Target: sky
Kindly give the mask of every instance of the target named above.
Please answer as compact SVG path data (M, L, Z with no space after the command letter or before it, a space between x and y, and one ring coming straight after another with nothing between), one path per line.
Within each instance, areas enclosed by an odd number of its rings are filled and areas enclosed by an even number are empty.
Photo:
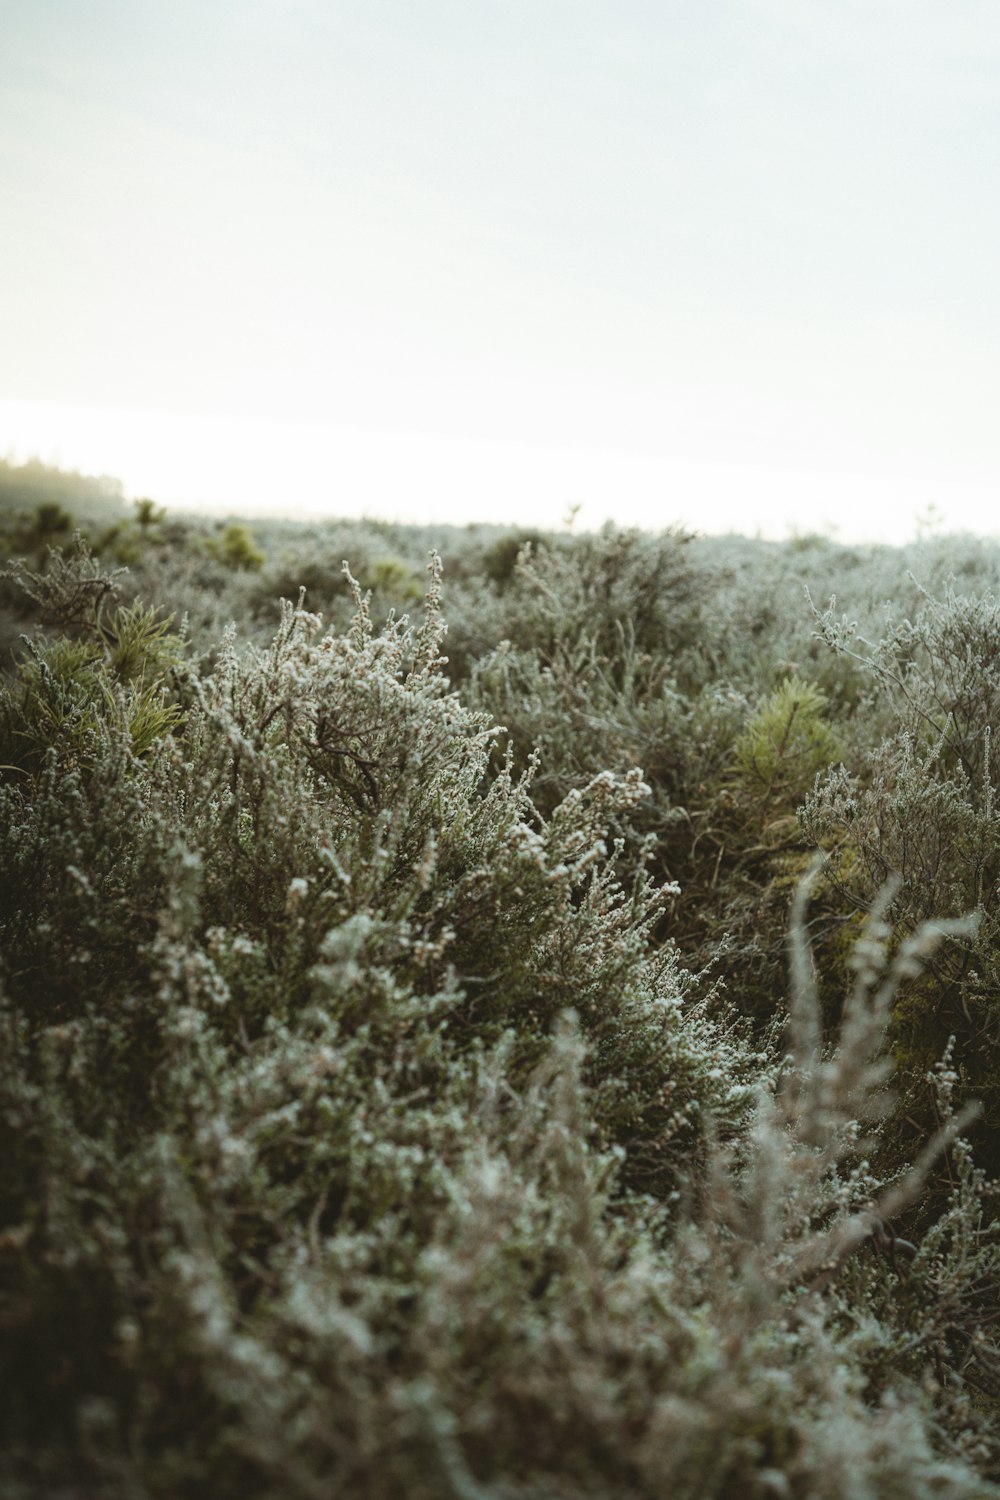
M237 0L2 0L0 25L0 451L118 475L129 490L165 501L287 514L380 514L402 518L556 523L575 504L582 520L776 533L830 528L847 539L908 534L932 504L950 527L1000 531L1000 6L989 0Z

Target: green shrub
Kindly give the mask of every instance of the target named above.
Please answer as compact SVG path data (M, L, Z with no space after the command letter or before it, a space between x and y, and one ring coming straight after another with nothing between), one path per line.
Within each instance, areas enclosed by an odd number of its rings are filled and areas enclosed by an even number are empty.
M811 787L816 776L827 769L836 756L837 743L833 730L823 716L828 701L814 684L790 677L759 706L737 741L734 750L737 774L742 787L767 808L777 804L795 808Z
M223 525L218 535L206 538L204 545L208 554L234 571L259 572L265 563L265 554L256 544L250 528L242 523L232 522Z
M481 563L482 574L501 591L510 583L520 556L528 550L537 551L547 546L545 537L539 532L521 530L501 536L483 551Z
M387 599L409 604L421 599L422 589L419 577L398 559L389 557L377 560L371 569L371 586L374 592Z

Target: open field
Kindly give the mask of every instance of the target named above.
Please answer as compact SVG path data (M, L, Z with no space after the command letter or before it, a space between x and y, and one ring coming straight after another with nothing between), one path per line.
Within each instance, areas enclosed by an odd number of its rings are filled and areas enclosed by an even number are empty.
M124 501L112 482L0 464L0 1131L0 1494L86 1500L333 1500L532 1500L982 1497L1000 1493L1000 1252L996 1180L1000 1170L1000 758L1000 544L938 535L901 549L639 532L203 521Z

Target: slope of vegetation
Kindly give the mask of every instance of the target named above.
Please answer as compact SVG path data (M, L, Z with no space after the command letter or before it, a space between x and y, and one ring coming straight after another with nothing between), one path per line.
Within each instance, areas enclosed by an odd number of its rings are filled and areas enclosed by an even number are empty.
M991 742L1000 704L1000 549L956 537L899 550L616 532L574 536L348 523L259 527L172 519L147 501L115 516L70 516L59 487L5 509L0 733L0 1482L11 1497L544 1500L554 1497L980 1497L1000 1493L1000 1219L999 750Z

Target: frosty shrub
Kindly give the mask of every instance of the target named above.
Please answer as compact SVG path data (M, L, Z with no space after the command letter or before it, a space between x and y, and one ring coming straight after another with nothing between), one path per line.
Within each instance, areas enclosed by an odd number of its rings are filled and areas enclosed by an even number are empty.
M1000 929L995 908L1000 876L1000 826L995 808L1000 775L992 738L1000 717L1000 609L992 595L963 596L949 590L940 599L925 595L913 619L901 621L879 642L856 641L849 624L829 612L819 620L823 636L838 652L853 654L870 677L872 695L889 719L890 733L869 752L864 771L832 770L808 801L802 817L809 835L837 851L835 870L840 889L862 909L891 872L901 877L893 914L902 929L935 916L955 917L971 911L978 915L976 934L944 951L921 982L908 988L896 1008L896 1053L919 1091L927 1069L955 1034L954 1060L968 1091L983 1099L993 1161L999 1167L1000 1083L996 1060L1000 1036Z
M562 539L561 545L540 548L529 540L523 546L504 595L509 637L514 645L526 644L552 662L584 637L592 641L598 653L613 657L619 643L622 622L631 622L637 649L679 653L695 632L700 582L685 553L691 536L678 530L652 535L629 530L621 531L608 524L600 533Z
M701 750L722 834L746 827L740 878L774 870L775 849L747 819L762 769L771 805L792 803L831 745L819 690L759 681L751 694L671 675L666 642L681 641L695 596L670 592L645 639L590 609L563 627L551 598L532 630L457 686L445 674L440 565L433 557L421 617L373 625L369 602L345 567L352 619L332 630L301 599L283 604L269 643L235 625L209 647L206 602L195 652L149 594L138 602L82 548L21 576L41 623L0 694L0 1491L77 1500L327 1500L534 1500L630 1497L971 1500L1000 1493L997 1195L966 1145L960 1037L925 1068L936 1122L913 1158L898 1154L885 1038L906 1002L984 941L958 920L900 930L905 890L872 893L832 1028L819 1005L804 886L792 911L791 966L772 997L785 1031L750 1045L737 983L709 1009L670 932L679 898L642 826L668 786L693 799ZM182 580L185 605L223 577L193 536L143 553L136 576ZM602 537L581 548L585 565L638 570L639 542ZM717 843L691 834L687 868L708 894L723 880ZM523 587L519 563L475 628ZM232 574L222 598L246 602L261 583ZM492 694L526 725L508 738L489 704ZM594 724L571 694L577 669L593 701ZM382 555L411 561L395 535Z
M830 720L834 701L796 670L787 638L794 627L808 643L809 615L800 578L773 580L759 618L735 621L740 610L756 616L755 583L734 587L726 567L694 565L698 546L673 533L652 537L606 531L597 537L575 539L540 553L525 549L502 600L509 637L478 657L464 695L504 724L519 767L537 750L541 763L533 784L535 799L546 808L588 781L601 764L623 774L639 766L651 793L616 830L624 845L623 873L630 875L649 858L658 877L681 887L670 909L669 929L684 944L694 967L740 983L742 1011L767 1020L780 996L788 896L810 855L795 812L816 777L839 754L840 742ZM758 658L741 649L754 630L759 636ZM846 694L835 672L826 672L840 703Z

